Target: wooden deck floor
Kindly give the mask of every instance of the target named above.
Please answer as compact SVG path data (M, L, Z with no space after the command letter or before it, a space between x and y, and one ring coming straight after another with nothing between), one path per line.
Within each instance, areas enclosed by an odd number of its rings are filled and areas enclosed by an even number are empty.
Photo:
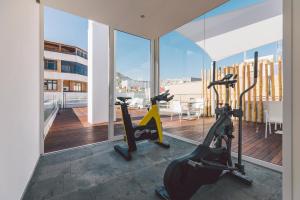
M108 126L106 123L102 124L91 125L87 123L87 108L75 108L71 109L62 110L55 120L45 140L45 152L50 152L59 150L107 140L108 136ZM261 123L256 124L254 123L244 122L243 125L243 154L252 157L279 165L282 165L282 135L272 134L266 139L264 137L265 124ZM176 117L171 121L169 116L162 116L162 120L165 131L178 136L201 142L206 135L209 129L214 122L214 118L202 118L194 120L184 120L180 123ZM115 134L117 135L124 134L123 126L119 108L116 110L117 118L115 125ZM146 111L144 110L132 110L130 111L133 123L137 123L142 117ZM237 140L234 138L233 147L233 151L237 152ZM237 121L234 121L235 127L237 126ZM235 136L237 132L237 128L235 128Z
M108 136L107 134L108 128L107 124L99 124L93 126L87 123L87 115L86 109L78 108L74 109L68 109L60 110L59 114L56 117L53 124L50 129L44 143L44 149L45 153L83 145L97 142L107 140Z
M262 123L243 122L243 154L247 156L262 160L273 163L273 164L282 165L282 135L276 134L270 134L266 140L264 136L265 125ZM214 118L206 118L204 119L188 121L185 120L180 123L176 120L172 121L167 121L163 123L164 127L164 130L175 135L187 138L193 140L197 141L202 142L208 131L214 122ZM238 127L237 121L234 121L234 135L236 136L233 141L232 151L237 152L237 135Z

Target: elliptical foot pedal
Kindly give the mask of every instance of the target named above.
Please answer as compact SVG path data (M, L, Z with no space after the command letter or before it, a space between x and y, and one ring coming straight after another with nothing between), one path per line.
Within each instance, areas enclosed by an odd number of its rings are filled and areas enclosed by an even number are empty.
M243 174L238 171L233 171L229 173L231 176L237 179L243 183L250 186L251 184L252 186L253 180L251 179L247 176Z
M169 195L164 186L159 186L161 187L157 187L155 190L155 193L163 200L171 200Z
M164 148L170 148L170 144L169 143L161 142L156 141L155 143L160 146Z
M131 155L128 149L129 148L123 147L122 147L119 145L115 145L114 147L115 151L119 153L125 160L130 161L131 159Z

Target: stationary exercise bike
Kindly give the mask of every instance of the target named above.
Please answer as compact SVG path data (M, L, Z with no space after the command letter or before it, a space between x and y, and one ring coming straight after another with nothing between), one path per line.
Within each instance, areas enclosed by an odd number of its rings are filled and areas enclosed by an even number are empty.
M165 92L151 98L151 107L149 108L147 113L140 122L138 126L133 126L130 115L128 111L128 100L132 98L128 97L117 97L117 101L115 104L121 106L122 116L126 134L125 139L127 143L127 147L116 145L114 147L115 151L117 152L128 161L131 160L131 152L137 151L136 141L147 140L151 140L157 142L155 143L161 146L161 147L168 148L171 146L163 141L163 133L159 110L157 103L161 101L169 102L174 96L170 96L169 90Z
M224 78L220 80L215 80L215 61L213 65L213 80L208 87L209 88L213 87L216 94L216 99L217 105L215 110L216 116L216 121L210 129L202 144L201 144L191 153L185 156L172 161L167 168L164 175L164 186L157 188L155 193L163 199L170 200L189 200L197 190L203 185L215 183L223 174L228 174L236 178L245 184L250 185L252 184L252 180L246 176L244 166L242 163L242 118L243 114L242 107L242 99L245 94L256 85L257 79L257 71L258 53L255 51L254 58L254 82L249 88L242 92L239 98L239 109L232 109L229 104L229 91L230 87L234 88L237 81L237 76L232 74L226 74ZM233 136L233 126L232 117L237 117L239 126L238 131L238 161L234 166L231 157L231 148ZM217 85L224 85L226 88L226 101L224 106L219 108L219 96L215 86Z

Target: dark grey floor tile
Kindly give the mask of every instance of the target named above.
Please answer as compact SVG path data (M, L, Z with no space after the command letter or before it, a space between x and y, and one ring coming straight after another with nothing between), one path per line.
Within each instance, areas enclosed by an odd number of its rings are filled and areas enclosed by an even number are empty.
M82 148L73 149L47 155L41 158L27 190L24 196L24 200L94 200L98 199L105 200L142 200L159 199L155 194L154 190L158 186L162 185L164 172L169 163L174 159L191 152L197 147L194 145L168 137L165 138L170 142L171 148L167 149L162 148L153 143L145 141L138 144L138 151L132 154L133 159L129 162L125 160L112 149L115 144L124 144L124 142L108 142L92 145ZM225 176L219 180L216 184L203 186L199 189L192 199L227 200L281 200L281 184L282 174L250 163L245 162L248 175L253 178L254 183L251 187L244 185L229 177Z

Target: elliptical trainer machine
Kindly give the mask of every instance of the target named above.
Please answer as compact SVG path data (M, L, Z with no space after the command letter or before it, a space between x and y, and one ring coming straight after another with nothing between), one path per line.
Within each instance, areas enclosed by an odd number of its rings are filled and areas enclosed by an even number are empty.
M252 180L246 176L244 166L242 163L242 118L243 114L242 107L242 100L244 95L256 85L257 77L258 51L254 53L254 82L249 88L242 92L239 98L239 109L232 109L229 104L229 91L230 87L234 88L237 81L237 76L232 74L226 74L223 79L215 81L215 61L213 64L213 80L208 87L209 88L213 87L216 94L216 99L217 103L215 111L217 120L210 129L203 143L198 146L193 152L183 157L176 159L170 163L165 172L164 177L164 186L157 188L155 193L163 199L170 200L189 200L193 195L202 185L211 184L217 181L222 175L227 174L231 175L245 184L250 185L252 184ZM233 136L233 128L232 117L238 117L238 161L234 166L231 157L231 148ZM219 107L219 96L215 86L217 85L224 85L226 88L226 101L224 107Z
M151 98L151 107L141 121L140 121L138 126L133 126L130 115L128 111L128 105L127 101L132 98L128 97L117 97L117 101L114 105L120 105L122 113L123 121L126 133L125 140L128 146L126 147L118 145L114 146L115 151L119 153L125 160L130 161L131 159L131 152L137 151L136 141L147 140L157 141L155 143L165 148L169 148L171 146L163 141L163 130L158 107L157 102L163 101L168 102L173 99L174 96L169 96L170 94L168 90L163 93L159 95L155 96Z

